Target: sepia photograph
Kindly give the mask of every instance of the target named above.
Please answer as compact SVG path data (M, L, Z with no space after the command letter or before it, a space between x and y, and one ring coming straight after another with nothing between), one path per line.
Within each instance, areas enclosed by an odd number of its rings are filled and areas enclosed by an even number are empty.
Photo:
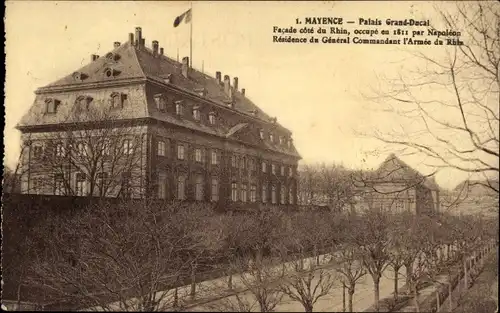
M2 187L2 246L1 309L7 311L257 312L411 312L498 313L498 250L500 123L500 1L39 1L9 0L5 2L4 149Z

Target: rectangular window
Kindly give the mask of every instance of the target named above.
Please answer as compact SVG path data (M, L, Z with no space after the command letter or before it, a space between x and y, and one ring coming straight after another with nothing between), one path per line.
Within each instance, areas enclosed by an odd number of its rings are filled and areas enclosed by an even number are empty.
M267 187L264 183L264 185L262 185L262 203L267 203Z
M43 146L39 144L40 145L35 145L33 148L33 155L35 158L39 158L42 157L43 151Z
M267 166L265 162L262 162L262 172L265 173L266 173L267 169Z
M292 187L289 187L289 196L288 201L289 199L289 204L294 204L294 199L293 194Z
M42 194L43 192L43 178L39 177L37 177L33 179L32 184L32 193L37 194Z
M177 199L180 200L185 200L185 176L179 176L177 180Z
M132 140L128 139L125 139L123 142L123 153L127 155L129 155L133 154L133 150Z
M231 160L232 167L235 168L237 167L237 157L236 155L232 155Z
M203 178L202 176L198 176L196 177L195 190L195 200L198 201L202 201L203 199Z
M195 149L195 161L201 163L202 161L202 150L200 148L196 148L198 149Z
M272 204L276 204L277 202L276 187L274 184L272 187L271 193L272 191L271 196L271 198Z
M242 202L246 202L247 200L247 185L243 183L242 185L241 183L241 200Z
M194 109L193 112L193 117L196 121L200 121L201 118L199 109Z
M52 100L46 102L46 112L48 113L52 113L50 114L56 113L56 105L54 101Z
M285 176L285 167L282 165L281 164L280 171L281 176Z
M231 185L231 198L233 202L236 202L238 199L238 194L237 183L235 182L234 181Z
M275 164L271 164L271 170L272 174L274 174L275 176L276 172L276 165Z
M183 107L181 103L177 103L176 106L176 113L178 116L182 116L183 114Z
M290 178L291 177L293 176L293 169L290 165L288 173Z
M76 176L76 195L79 196L86 196L86 191L87 193L86 186L86 175L82 173L77 173Z
M123 173L122 174L122 185L121 190L122 196L126 198L130 198L132 193L131 186L131 173L129 172L125 172Z
M210 115L209 113L209 123L212 125L216 124L215 123L215 114L211 113Z
M248 158L248 166L249 170L254 171L255 169L255 164L253 159L252 158Z
M212 150L211 155L211 164L213 165L217 165L219 161L218 160L218 155L216 150Z
M160 140L159 142L158 140L157 155L160 156L165 156L166 154L166 146L165 142Z
M98 173L96 177L96 184L99 192L100 192L99 196L104 196L106 193L107 188L108 184L108 173L104 172L102 173Z
M285 204L286 194L286 187L284 186L282 186L280 192L280 202L282 205Z
M167 177L166 173L159 173L158 176L158 199L166 199L167 187Z
M64 181L62 175L56 175L55 180L55 184L54 193L55 195L59 195L61 196L66 194L65 190Z
M243 155L240 159L240 167L241 169L245 169L246 167L245 168L246 163L246 159Z
M103 148L103 155L108 156L110 155L110 152L111 144L109 139L105 139L103 142L102 146Z
M250 202L256 202L256 185L251 185L250 190Z
M216 178L212 178L211 185L211 201L218 201L219 197L219 186L218 179Z
M62 143L58 143L56 146L56 156L59 157L65 157L65 148L63 144Z
M185 149L184 145L180 144L177 147L177 158L180 160L184 160Z

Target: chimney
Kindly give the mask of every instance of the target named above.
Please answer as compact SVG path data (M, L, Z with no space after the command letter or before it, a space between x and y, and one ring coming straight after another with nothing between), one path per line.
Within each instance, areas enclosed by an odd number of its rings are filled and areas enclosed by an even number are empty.
M91 60L92 62L97 60L99 57L98 55L94 54L91 55Z
M136 45L139 46L142 44L142 31L141 27L136 27L135 30Z
M188 78L189 64L189 57L184 57L182 60L182 75L187 78Z
M234 77L233 80L233 87L236 92L238 89L238 77Z
M164 49L162 46L160 49L160 55L164 55Z
M158 55L158 52L159 44L157 40L153 40L152 43L152 45L153 55L156 56Z
M245 96L245 88L242 88L241 91L242 96Z
M129 43L132 45L134 45L134 35L133 33L129 33Z
M222 72L218 71L216 73L216 78L218 83L220 84L221 82L221 73Z
M114 43L114 48L116 48L120 47L121 43L117 41L115 42Z
M225 75L224 78L224 90L226 94L226 95L230 96L230 79L229 75Z
M141 38L141 46L144 47L145 45L145 38Z

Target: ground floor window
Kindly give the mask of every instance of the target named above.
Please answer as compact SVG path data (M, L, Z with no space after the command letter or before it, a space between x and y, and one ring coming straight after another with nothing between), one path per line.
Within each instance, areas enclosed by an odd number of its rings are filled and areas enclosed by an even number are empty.
M202 176L198 176L196 177L195 188L195 200L200 201L204 200L203 199L203 178Z
M158 199L166 199L167 197L167 175L164 173L159 173L158 176L158 186L157 184L158 191Z
M242 185L241 183L241 200L242 202L246 202L247 200L247 185L243 183Z
M231 200L234 202L238 200L238 196L237 183L235 182L234 181L231 185Z
M182 175L178 177L177 182L177 199L180 200L185 200L185 180L186 180L185 176Z
M217 178L212 178L211 187L211 201L213 201L215 202L219 200L219 182Z
M256 202L256 187L255 185L251 185L250 190L250 202Z

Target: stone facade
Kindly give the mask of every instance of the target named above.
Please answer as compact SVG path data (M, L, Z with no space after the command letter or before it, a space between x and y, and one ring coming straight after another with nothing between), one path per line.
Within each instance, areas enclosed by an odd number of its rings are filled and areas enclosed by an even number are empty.
M37 90L34 103L18 125L24 145L22 158L22 192L30 194L50 194L115 197L125 194L134 198L150 198L209 201L225 205L232 203L259 203L288 205L297 203L297 164L300 157L293 144L290 131L259 109L238 86L238 78L234 77L232 85L229 76L216 72L215 78L190 68L188 57L179 63L165 56L157 41L153 41L151 50L145 46L141 28L136 28L135 36L131 33L126 43L115 42L113 50L104 56L91 56L91 62L68 76ZM128 189L124 194L124 180Z

